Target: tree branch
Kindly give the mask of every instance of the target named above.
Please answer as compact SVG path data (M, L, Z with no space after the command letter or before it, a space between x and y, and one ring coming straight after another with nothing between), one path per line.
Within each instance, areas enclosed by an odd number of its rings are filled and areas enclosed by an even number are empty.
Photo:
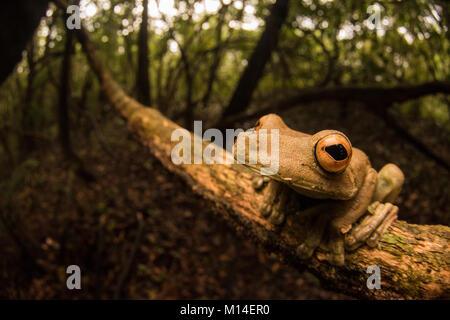
M293 215L288 216L286 224L280 228L275 227L259 215L258 205L262 200L263 195L254 191L251 182L251 175L243 171L241 165L174 165L171 159L171 150L176 143L171 141L172 132L180 127L153 108L147 108L127 96L105 68L94 49L85 32L81 30L78 34L90 64L98 77L107 98L126 120L129 128L143 144L148 147L167 169L183 178L195 191L212 202L217 213L231 224L238 231L242 231L259 243L274 251L287 261L299 267L305 267L314 273L327 284L338 290L357 296L380 299L387 298L423 298L427 299L448 297L450 290L450 254L448 247L450 236L450 228L443 226L419 226L400 221L395 222L388 233L384 235L378 247L374 249L363 247L347 255L346 265L342 267L333 266L324 260L324 252L318 251L310 261L303 262L296 257L295 250L302 235L299 231L303 227L295 220ZM369 290L366 285L367 269L371 265L378 265L381 270L381 290Z
M421 153L435 161L439 165L445 169L450 170L450 165L447 160L442 157L439 153L434 152L433 148L430 147L426 144L421 141L400 125L392 115L390 115L387 108L374 108L373 110L375 114L381 118L385 122L387 126L394 130L399 136L412 145Z
M427 95L439 93L450 94L450 81L433 81L415 85L401 85L389 88L372 86L363 87L359 86L328 87L324 88L318 87L301 89L289 97L278 102L269 104L253 112L244 112L228 116L223 122L227 125L232 125L237 121L244 121L250 119L257 118L268 113L274 112L287 111L299 105L315 102L326 101L339 101L343 102L348 101L358 102L369 105L375 104L388 107L395 103L401 103L409 100L413 100Z

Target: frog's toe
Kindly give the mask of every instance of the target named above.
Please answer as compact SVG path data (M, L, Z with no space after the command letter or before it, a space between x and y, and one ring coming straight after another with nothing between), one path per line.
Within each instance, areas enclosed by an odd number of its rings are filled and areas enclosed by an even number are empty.
M312 217L313 219L307 222L308 226L306 230L307 234L303 242L296 248L296 253L299 258L303 260L309 259L314 253L317 248L321 245L325 231L328 222L328 218L324 215L320 215L319 217Z
M332 253L331 263L336 266L344 266L345 264L345 254L343 253Z
M296 250L296 253L299 259L305 260L310 258L313 255L315 248L311 247L306 243L303 243L299 245Z
M394 205L388 213L385 218L382 222L375 230L372 234L366 241L367 245L368 245L372 248L376 246L383 235L396 219L397 219L398 215L398 207Z
M276 225L280 225L284 222L285 216L280 207L276 204L263 203L260 208L260 212L261 216L265 218L269 218L270 222Z
M398 207L389 203L383 203L375 202L369 206L369 214L355 227L345 236L345 245L348 250L354 250L366 242L370 247L375 247L381 237L386 231L387 229L397 217Z
M254 177L252 181L252 185L255 190L259 190L263 188L265 183L263 177Z
M287 200L286 194L285 193L281 193L278 198L274 201L265 201L263 205L271 203L264 211L265 217L271 216L269 218L270 222L276 225L280 225L284 223L285 219L285 215Z
M276 225L280 225L284 222L285 216L282 212L278 210L276 211L273 210L271 215L270 218L271 223L272 223Z
M309 259L314 253L316 249L320 245L322 237L322 233L320 231L317 233L311 233L306 240L298 246L296 251L297 255L300 259Z
M339 237L332 242L331 251L331 257L330 262L334 265L339 266L343 266L345 263L345 256L344 243L343 239Z
M266 217L270 216L270 215L272 211L272 205L268 203L263 203L262 205L261 203L260 212L261 216L266 218Z

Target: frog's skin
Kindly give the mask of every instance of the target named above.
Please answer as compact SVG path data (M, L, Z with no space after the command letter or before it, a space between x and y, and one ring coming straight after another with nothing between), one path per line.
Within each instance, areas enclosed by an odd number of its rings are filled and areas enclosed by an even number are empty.
M281 225L285 219L285 211L289 190L288 186L301 196L304 201L310 199L313 205L297 214L315 217L307 232L305 239L297 248L297 255L303 259L310 258L319 245L329 252L329 261L335 265L343 265L345 261L344 254L344 247L348 250L354 250L364 243L374 247L387 229L397 217L398 207L392 204L400 192L404 179L402 171L395 164L387 164L378 173L372 167L366 154L357 148L352 148L350 141L343 133L333 130L324 130L312 135L290 129L278 115L270 114L259 119L254 129L241 134L248 135L257 134L258 130L266 129L269 134L271 129L279 129L279 168L276 174L269 176L258 176L254 181L254 187L261 190L268 181L263 202L260 208L260 213L276 225ZM262 165L258 163L254 165L245 163L248 168L258 172Z

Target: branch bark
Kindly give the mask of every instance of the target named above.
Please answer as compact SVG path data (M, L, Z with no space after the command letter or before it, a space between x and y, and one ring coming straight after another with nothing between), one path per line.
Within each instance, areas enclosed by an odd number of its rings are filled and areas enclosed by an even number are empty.
M298 244L300 226L290 214L283 228L276 228L258 215L258 205L262 199L263 195L254 191L251 182L251 174L243 171L241 165L174 165L171 159L171 151L176 142L171 142L172 131L181 127L165 117L156 109L143 106L128 96L113 79L102 63L86 33L80 29L78 35L91 66L98 78L108 100L126 120L129 128L143 144L148 147L167 169L183 178L195 191L211 201L216 212L239 231L243 232L268 248L274 251L287 261L299 267L305 267L334 289L356 296L378 299L390 299L395 298L418 299L448 298L450 290L450 254L448 247L450 236L450 228L438 225L432 226L413 225L402 221L395 222L388 232L382 239L379 246L374 249L363 247L347 255L346 265L342 267L333 266L324 260L324 253L319 250L310 261L302 262L295 256L295 250ZM378 265L381 270L381 290L369 290L366 285L367 269L371 265Z

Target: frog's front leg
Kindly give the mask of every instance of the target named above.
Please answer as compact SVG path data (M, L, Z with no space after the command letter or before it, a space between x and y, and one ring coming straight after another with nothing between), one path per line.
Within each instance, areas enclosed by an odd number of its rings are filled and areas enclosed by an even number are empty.
M368 210L369 214L354 228L345 236L346 249L353 250L357 248L365 242L371 247L375 247L381 237L392 223L397 219L398 207L392 204L396 199L401 190L404 180L404 176L401 170L395 164L386 164L380 171L377 176L377 181L372 199L373 203L369 206Z
M377 177L377 173L374 169L370 168L365 176L363 184L354 198L350 200L337 203L334 212L335 216L330 223L330 228L328 246L331 252L331 263L340 266L345 264L345 248L344 244L345 234L351 229L353 224L365 213L372 200L372 196L374 193Z
M253 181L253 185L255 189L261 189L264 185L266 181L268 183L266 188L264 191L264 198L262 203L259 209L261 216L269 219L272 223L276 225L280 225L284 222L285 218L285 207L286 207L288 187L281 183L270 179L266 177L256 177Z

